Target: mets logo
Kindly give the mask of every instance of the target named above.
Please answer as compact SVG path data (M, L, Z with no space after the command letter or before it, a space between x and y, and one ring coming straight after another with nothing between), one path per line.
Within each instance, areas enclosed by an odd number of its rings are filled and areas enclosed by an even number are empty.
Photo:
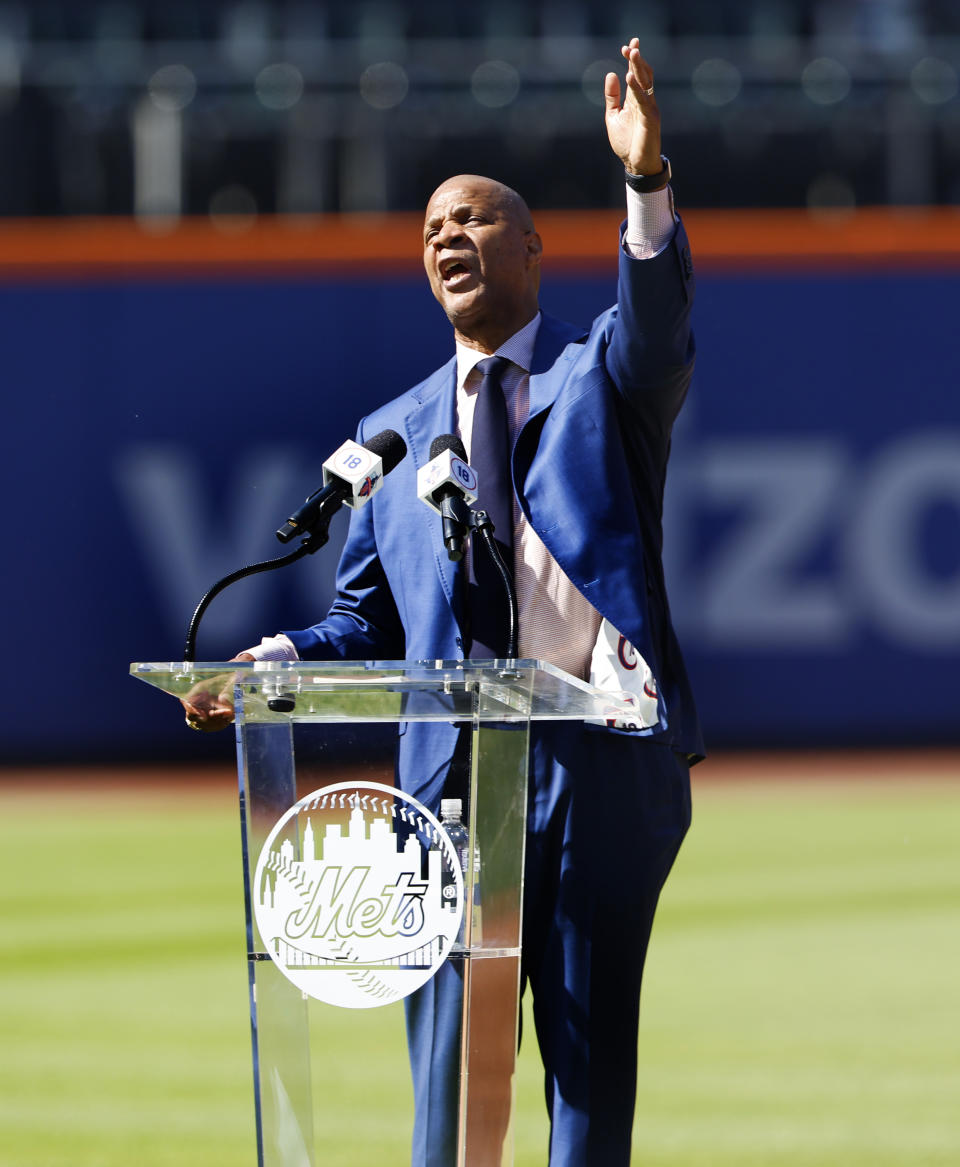
M375 475L365 479L358 493L358 497L363 498L367 497L374 491L379 480L379 476Z
M306 994L330 1004L350 1008L368 1008L396 1002L424 984L444 962L456 940L463 912L463 880L458 856L445 830L423 806L396 788L370 782L329 785L300 799L275 825L262 849L254 879L254 914L262 942L281 973Z

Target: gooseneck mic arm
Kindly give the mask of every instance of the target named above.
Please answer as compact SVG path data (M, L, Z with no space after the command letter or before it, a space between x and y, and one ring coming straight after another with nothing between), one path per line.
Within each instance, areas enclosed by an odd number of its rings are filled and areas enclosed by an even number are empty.
M227 587L243 578L266 571L282 567L316 551L328 541L329 534L324 530L303 540L299 547L285 555L269 561L265 561L238 569L214 584L203 597L197 607L191 620L186 639L183 658L184 662L193 662L195 658L195 642L200 621L207 608L214 598Z
M471 526L473 531L479 534L501 580L507 596L509 614L507 648L507 659L515 660L518 655L518 607L513 575L498 547L494 535L495 527L487 512L482 510L471 512Z
M324 486L312 494L276 533L281 542L287 542L296 536L303 537L299 547L283 556L238 569L217 582L202 598L192 617L186 639L183 661L194 662L196 637L201 618L214 598L230 585L246 577L285 566L317 551L329 541L329 525L333 515L345 504L355 510L366 504L382 485L383 479L406 455L407 449L403 439L391 429L379 433L362 445L352 442L345 443L324 464Z

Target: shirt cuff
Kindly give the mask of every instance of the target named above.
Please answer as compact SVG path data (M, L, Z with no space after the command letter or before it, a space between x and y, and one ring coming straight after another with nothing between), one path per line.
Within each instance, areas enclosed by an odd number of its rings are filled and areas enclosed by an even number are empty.
M259 645L244 650L259 661L295 661L300 659L295 647L288 637L282 633L272 637L264 637Z
M639 259L653 258L665 249L674 235L677 220L675 212L672 190L669 185L661 190L647 193L641 193L626 185L627 217L627 226L623 241L624 249L633 257Z

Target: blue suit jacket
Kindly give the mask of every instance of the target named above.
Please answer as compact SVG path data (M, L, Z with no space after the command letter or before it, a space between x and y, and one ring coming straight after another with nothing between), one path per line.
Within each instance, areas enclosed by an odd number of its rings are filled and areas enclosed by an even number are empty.
M526 517L572 582L651 665L659 691L659 726L646 732L685 754L700 755L703 745L684 666L670 620L662 569L662 499L672 424L683 402L693 370L693 343L690 328L693 276L685 232L680 224L671 245L653 259L637 261L620 250L618 301L586 331L543 315L531 368L529 418L517 438L512 460L515 489ZM304 659L464 659L459 565L448 560L437 515L416 499L416 473L429 459L432 439L455 431L456 358L414 388L371 414L360 424L360 442L389 427L407 442L408 454L368 505L353 514L338 573L338 595L325 620L309 629L287 633ZM433 802L439 776L424 776L418 791Z

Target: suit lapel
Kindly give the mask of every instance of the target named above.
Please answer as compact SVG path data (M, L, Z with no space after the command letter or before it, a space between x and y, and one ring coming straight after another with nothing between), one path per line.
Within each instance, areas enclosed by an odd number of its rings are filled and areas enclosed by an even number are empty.
M529 419L533 418L552 404L566 379L566 372L578 353L577 349L564 350L574 342L581 341L587 336L585 331L543 313L534 348L529 386Z
M530 471L538 452L542 432L551 415L551 409L568 380L574 361L583 351L580 344L587 335L584 331L544 314L534 349L530 379L528 419L518 434L513 453L513 473L521 503L529 520L533 522L527 500ZM552 515L553 500L547 495L545 500Z
M404 435L416 472L430 461L430 448L435 437L456 433L456 357L427 378L414 394L417 404L404 418ZM424 504L419 504L419 524L423 539L430 548L437 567L442 588L459 626L463 628L461 587L459 581L461 565L450 560L443 542L442 523L439 516Z
M424 381L413 393L416 404L407 414L404 420L405 434L409 452L413 455L416 468L419 469L429 461L429 451L432 441L438 436L455 432L456 416L456 358L454 357Z

